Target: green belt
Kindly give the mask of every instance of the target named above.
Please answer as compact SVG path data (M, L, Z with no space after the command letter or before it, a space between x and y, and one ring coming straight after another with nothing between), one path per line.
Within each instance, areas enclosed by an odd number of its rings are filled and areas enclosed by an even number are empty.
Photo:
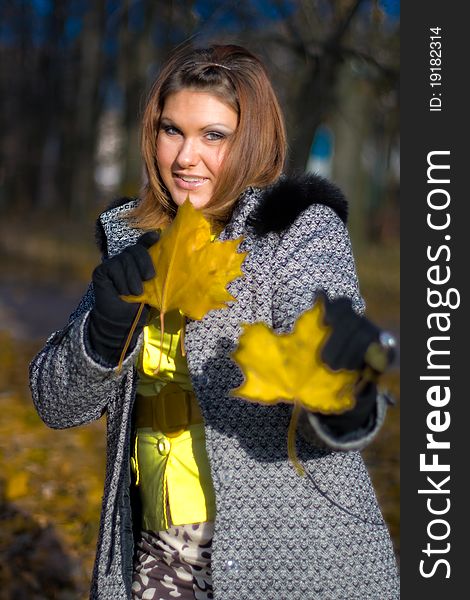
M194 393L183 389L177 384L172 382L165 385L156 396L144 396L137 393L135 405L135 428L150 427L155 431L161 431L166 437L177 437L191 425L203 423L202 413Z

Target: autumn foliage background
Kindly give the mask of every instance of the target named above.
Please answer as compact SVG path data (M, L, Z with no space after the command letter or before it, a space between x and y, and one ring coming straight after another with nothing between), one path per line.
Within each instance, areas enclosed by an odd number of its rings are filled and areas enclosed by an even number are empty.
M221 0L186 0L176 3L165 0L12 0L0 3L0 337L0 600L86 599L96 539L104 469L105 420L68 431L49 431L34 412L27 386L27 364L52 331L63 326L85 288L99 256L93 240L94 221L105 204L116 196L138 194L142 173L139 151L139 122L144 96L162 61L175 46L184 41L200 45L212 42L242 43L264 58L286 114L289 142L288 171L314 170L324 174L341 186L350 201L350 229L368 316L399 335L399 115L398 98L399 4L397 0ZM399 557L399 360L384 381L397 400L379 437L364 453Z

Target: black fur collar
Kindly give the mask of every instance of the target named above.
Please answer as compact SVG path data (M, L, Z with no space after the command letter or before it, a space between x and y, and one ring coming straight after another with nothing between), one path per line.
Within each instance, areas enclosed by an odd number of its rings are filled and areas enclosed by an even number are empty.
M259 236L271 232L281 232L288 228L293 223L300 213L312 204L322 204L330 207L336 212L343 222L347 223L348 207L347 201L339 188L328 180L318 175L310 174L303 174L298 176L281 178L277 183L266 189L260 202L248 218L248 223Z

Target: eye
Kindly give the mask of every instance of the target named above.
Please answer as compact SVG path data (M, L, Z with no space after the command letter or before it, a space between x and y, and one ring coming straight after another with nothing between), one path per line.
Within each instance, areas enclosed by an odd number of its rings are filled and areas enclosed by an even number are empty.
M211 132L207 132L205 137L210 141L218 141L224 139L225 139L226 136L223 134L219 132L213 131L209 131Z
M180 131L175 127L171 125L162 125L161 128L166 134L172 136L180 134Z

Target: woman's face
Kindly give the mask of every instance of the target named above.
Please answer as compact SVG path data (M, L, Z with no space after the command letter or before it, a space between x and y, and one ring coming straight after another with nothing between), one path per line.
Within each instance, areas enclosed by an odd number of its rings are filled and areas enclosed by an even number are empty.
M163 107L157 141L157 163L162 179L174 202L178 205L183 204L189 194L191 203L197 208L205 207L210 201L230 139L237 127L238 115L233 109L210 93L184 89L168 96Z

